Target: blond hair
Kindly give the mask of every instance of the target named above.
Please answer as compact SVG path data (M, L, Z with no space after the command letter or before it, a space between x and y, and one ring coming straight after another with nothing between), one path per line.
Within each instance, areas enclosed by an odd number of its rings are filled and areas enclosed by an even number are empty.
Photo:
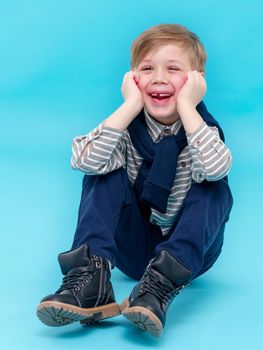
M131 49L131 59L130 64L132 70L138 67L143 58L151 51L155 50L164 45L171 44L176 44L185 49L189 51L189 56L192 67L200 72L205 72L205 65L207 57L205 49L198 36L194 33L190 31L185 27L178 24L162 24L150 28L140 34L132 44Z

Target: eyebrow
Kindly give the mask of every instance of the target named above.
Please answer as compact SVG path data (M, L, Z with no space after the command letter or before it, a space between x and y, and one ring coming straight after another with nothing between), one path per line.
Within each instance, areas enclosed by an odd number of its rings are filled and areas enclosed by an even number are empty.
M183 63L177 60L172 59L168 59L167 62L174 63L183 64ZM152 61L149 59L145 59L147 60L141 60L143 61L139 64L150 62Z

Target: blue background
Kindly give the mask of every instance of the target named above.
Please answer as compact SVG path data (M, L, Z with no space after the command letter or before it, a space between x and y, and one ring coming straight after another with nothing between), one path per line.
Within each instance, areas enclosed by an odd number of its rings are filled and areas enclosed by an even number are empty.
M54 1L10 0L0 2L0 167L0 207L1 279L0 348L4 350L37 349L108 348L143 349L151 347L165 349L232 349L263 348L262 259L262 169L262 115L263 80L262 17L262 0L202 1L187 0L145 1ZM57 289L62 279L57 262L57 254L70 248L75 227L80 196L82 173L70 170L71 143L73 136L86 133L113 112L123 102L120 90L123 75L129 69L129 50L132 42L144 29L162 23L181 23L199 35L208 52L207 73L208 90L205 100L210 112L219 120L225 131L226 142L232 151L234 161L229 180L236 201L227 227L223 253L213 269L197 280L178 297L171 306L163 336L158 340L138 331L120 316L87 328L75 324L60 328L49 328L40 323L35 314L36 305L43 296ZM112 274L118 302L129 294L134 282L115 269Z

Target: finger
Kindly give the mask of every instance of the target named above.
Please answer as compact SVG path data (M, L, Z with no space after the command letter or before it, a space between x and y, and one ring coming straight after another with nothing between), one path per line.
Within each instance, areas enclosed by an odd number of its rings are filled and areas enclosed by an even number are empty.
M186 76L186 80L192 81L193 80L195 75L194 71L188 71L187 75Z
M200 75L204 76L204 72L202 72L195 70L190 71L188 72L192 72L192 74L196 76L200 76Z
M136 83L137 85L139 81L139 75L137 70L134 71L131 72L133 72L133 76L134 80Z
M135 74L134 79L134 80L136 83L137 85L139 83L139 79Z
M129 75L129 72L126 72L123 77L123 81L125 81L126 80L128 75Z
M133 71L129 71L125 73L123 78L123 82L130 81L131 78L134 79L134 72Z
M197 81L201 83L204 81L205 81L204 74L204 72L195 71L194 74L194 76L196 80Z

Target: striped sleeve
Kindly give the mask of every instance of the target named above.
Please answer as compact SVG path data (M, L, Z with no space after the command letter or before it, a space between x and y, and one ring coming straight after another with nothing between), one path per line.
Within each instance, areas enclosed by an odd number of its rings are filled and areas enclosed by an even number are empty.
M204 121L201 126L193 133L186 133L190 153L192 161L192 176L193 180L197 182L201 182L204 180L211 181L215 181L219 180L228 174L232 164L232 158L230 150L226 146L224 142L220 138L219 133L217 127L209 127Z
M121 167L125 166L125 162L126 146L122 136L123 136L125 132L120 130L107 127L101 123L87 135L74 137L72 144L72 150L71 165L73 169L77 169L84 172L85 174L92 175L105 174Z

